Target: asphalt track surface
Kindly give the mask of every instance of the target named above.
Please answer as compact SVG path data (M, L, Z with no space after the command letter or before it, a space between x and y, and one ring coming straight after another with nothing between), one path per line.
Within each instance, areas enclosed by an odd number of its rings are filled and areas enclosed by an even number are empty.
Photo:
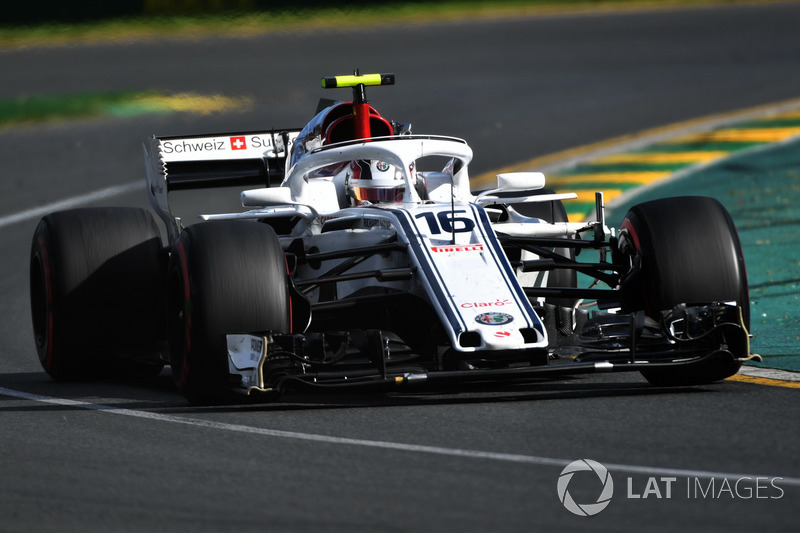
M21 218L0 227L0 282L2 357L0 364L0 517L1 531L561 531L610 530L797 531L800 490L797 389L732 382L681 389L652 388L638 375L607 375L543 381L525 385L375 394L288 395L278 404L193 408L176 394L166 373L154 380L123 383L53 383L40 369L32 342L27 291L27 255L36 220ZM352 71L395 71L399 85L372 91L372 101L388 117L414 122L416 131L465 136L476 150L475 170L480 172L555 151L679 121L800 96L798 3L660 12L570 16L401 27L181 43L170 42L0 52L1 97L47 92L154 89L251 96L258 104L252 114L151 116L118 120L90 120L0 131L0 218L142 178L140 143L147 135L243 130L300 125L311 116L321 93L318 77ZM560 504L556 488L560 472L569 462L588 457L608 466L616 486L610 505L595 517L575 517ZM597 498L599 488L578 477L569 489L581 504ZM143 187L95 203L146 206Z

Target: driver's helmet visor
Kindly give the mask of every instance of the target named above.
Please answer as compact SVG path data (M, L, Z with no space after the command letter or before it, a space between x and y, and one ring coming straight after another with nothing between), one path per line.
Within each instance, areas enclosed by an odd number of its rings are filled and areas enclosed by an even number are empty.
M377 185L371 180L363 180L351 179L349 184L352 197L359 202L364 201L368 201L372 203L397 203L402 202L405 192L405 186L401 184L385 186L383 185Z
M361 160L352 162L350 166L350 172L347 181L347 187L350 195L356 203L366 201L372 203L402 203L405 193L405 183L398 169L381 161L365 161Z

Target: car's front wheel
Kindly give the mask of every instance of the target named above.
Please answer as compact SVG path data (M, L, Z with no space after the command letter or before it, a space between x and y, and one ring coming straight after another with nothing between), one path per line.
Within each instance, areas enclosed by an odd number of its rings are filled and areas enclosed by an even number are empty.
M742 323L749 329L750 318L749 295L743 254L737 231L727 210L716 199L705 197L676 197L655 200L631 207L620 228L620 251L629 256L634 267L635 275L628 277L622 285L623 310L630 312L643 310L648 315L657 319L662 310L668 310L680 304L705 305L715 302L735 302L742 309ZM724 379L736 373L742 364L728 356L683 368L642 370L642 374L651 383L662 385L702 384Z
M219 221L196 224L183 231L172 248L168 272L167 324L173 377L180 392L192 403L207 403L222 399L230 385L227 358L226 334L273 331L290 332L290 305L285 258L277 236L270 226L250 221Z

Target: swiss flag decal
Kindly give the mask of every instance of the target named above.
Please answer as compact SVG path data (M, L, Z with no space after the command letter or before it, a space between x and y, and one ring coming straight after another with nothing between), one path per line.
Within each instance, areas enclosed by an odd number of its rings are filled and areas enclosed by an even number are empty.
M235 137L230 137L231 146L233 150L239 150L247 148L246 144L246 140L244 136L237 136Z

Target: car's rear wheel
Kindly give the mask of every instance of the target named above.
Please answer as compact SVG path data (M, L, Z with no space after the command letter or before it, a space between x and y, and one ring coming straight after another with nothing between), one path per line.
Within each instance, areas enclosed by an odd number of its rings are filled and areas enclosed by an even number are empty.
M220 221L197 224L184 230L172 248L168 274L167 323L172 371L177 388L191 403L208 403L224 399L231 383L227 360L226 334L273 331L289 332L291 328L290 304L285 257L276 234L270 226L249 221Z
M163 366L157 354L159 340L165 339L164 322L164 287L165 257L158 229L151 214L145 210L133 208L84 208L53 213L42 218L34 234L30 260L30 294L34 339L41 364L48 374L58 380L92 377L124 377L157 374Z
M671 309L679 304L704 305L714 302L735 302L741 307L744 326L749 329L750 318L749 295L743 254L737 231L727 210L716 199L704 197L679 197L660 199L640 204L630 209L622 224L620 234L620 251L630 256L633 263L639 263L638 274L626 279L622 287L623 310L630 312L643 310L649 317L658 318L661 311ZM731 376L739 370L741 363L729 357L722 357L700 364L679 368L643 370L642 374L651 383L662 385L700 384L712 382Z

